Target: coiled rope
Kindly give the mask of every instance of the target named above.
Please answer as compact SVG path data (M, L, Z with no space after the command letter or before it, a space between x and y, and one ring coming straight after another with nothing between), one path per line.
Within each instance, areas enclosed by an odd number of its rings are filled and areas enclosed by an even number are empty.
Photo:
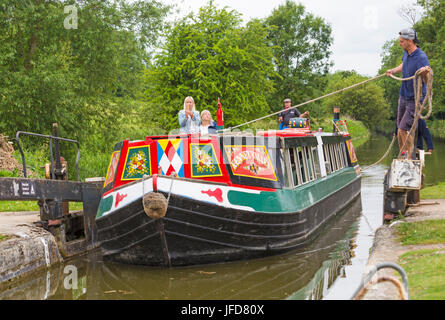
M409 135L410 136L414 137L414 133L417 128L418 118L427 119L431 116L432 112L432 96L433 76L433 72L431 68L425 75L427 90L426 95L422 103L421 102L423 85L422 80L422 76L423 70L421 68L416 71L415 75L409 78L401 79L403 78L392 77L400 81L405 81L413 79L414 94L415 102L415 117L407 138L404 143L402 147L399 151L398 158L399 158L404 150L408 140ZM425 105L428 100L428 112L424 117L422 113L425 108Z

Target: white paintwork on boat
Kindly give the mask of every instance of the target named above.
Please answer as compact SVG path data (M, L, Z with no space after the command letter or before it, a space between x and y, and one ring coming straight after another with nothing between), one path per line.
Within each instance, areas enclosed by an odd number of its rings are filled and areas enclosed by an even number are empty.
M227 194L230 190L248 193L259 194L260 190L255 190L215 184L208 184L201 181L192 181L185 179L159 176L157 179L157 190L168 194L171 189L171 194L189 198L199 201L219 205L225 207L250 211L254 211L253 207L234 205L229 202ZM118 209L124 207L137 200L144 196L143 195L153 191L153 177L151 177L139 181L125 186L106 195L105 198L113 195L113 204L110 210L102 214L102 216L109 214ZM208 194L219 190L221 197L210 195Z

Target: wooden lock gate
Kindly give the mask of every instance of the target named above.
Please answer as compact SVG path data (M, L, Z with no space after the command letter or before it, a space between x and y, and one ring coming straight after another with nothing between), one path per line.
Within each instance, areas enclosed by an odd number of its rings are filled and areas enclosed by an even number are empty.
M80 154L80 150L78 141L57 137L57 124L53 124L54 135L52 136L19 131L16 135L16 141L22 157L24 178L0 178L0 200L27 201L37 200L40 208L40 224L54 235L58 244L60 252L65 258L88 251L98 247L97 234L95 218L100 200L103 184L103 180L98 180L79 182L78 162ZM29 135L49 139L51 179L35 179L27 178L25 157L19 141L20 135ZM65 141L75 143L77 147L76 167L77 173L77 181L67 181L67 171L62 170L62 165L60 155L59 141ZM63 209L63 202L83 202L83 211L69 213ZM55 151L55 158L53 154L53 144Z

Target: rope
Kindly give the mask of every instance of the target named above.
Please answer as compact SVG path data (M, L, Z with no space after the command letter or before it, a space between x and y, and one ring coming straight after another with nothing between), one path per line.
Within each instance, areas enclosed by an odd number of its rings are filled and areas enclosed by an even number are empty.
M364 171L370 169L370 168L375 166L380 163L387 157L389 153L392 148L393 145L396 140L396 135L393 135L393 138L390 144L390 145L384 155L376 162L371 165L368 166L362 169L361 171Z
M386 75L386 73L382 73L382 74L347 87L335 91L319 97L310 100L289 108L286 110L294 109L339 93L352 89L356 87L378 79ZM423 107L427 99L429 102L429 111L427 116L421 118L426 119L431 115L432 109L432 70L430 69L431 75L429 72L428 75L429 75L427 83L427 96L424 101L422 105ZM389 76L394 79L400 81L404 81L413 80L415 88L419 89L419 86L422 91L422 81L417 81L421 75L418 69L415 75L407 78L400 78L395 76L391 74ZM252 123L262 120L275 115L280 114L282 110L275 112L252 120L223 130L223 132L227 132ZM421 90L420 92L420 97L415 91L415 96L420 102Z
M415 75L411 77L406 79L402 79L402 81L413 79L414 94L415 100L415 115L413 123L407 137L404 142L403 146L399 150L398 158L400 158L403 151L404 150L410 136L414 137L414 132L417 128L418 118L427 119L431 116L432 112L432 93L433 77L433 73L432 68L426 75L427 92L423 103L419 103L422 96L423 83L422 82L422 75L420 69L416 71ZM422 113L425 107L427 100L428 102L428 111L427 115L423 116Z
M333 92L327 94L311 100L307 101L295 106L293 106L287 109L288 110L297 108L305 105L325 98L342 92L356 87L361 85L378 79L386 75L385 73L369 79L368 79L350 86ZM278 114L282 112L282 110L281 110L253 120L252 120L236 126L228 128L223 130L223 132L229 131L246 125L256 122Z
M411 128L408 134L408 136L398 154L399 159L408 141L408 137L412 136L414 131L417 127L418 118L427 119L432 115L432 96L433 76L433 72L431 68L429 70L425 77L426 77L427 92L424 100L422 104L420 102L422 95L423 83L421 78L422 76L421 69L420 67L412 77L402 78L389 74L390 77L399 81L406 81L413 80L413 84L415 97L415 117ZM310 100L289 108L286 110L294 109L325 98L351 89L356 87L378 79L386 75L386 73L382 73L382 74L347 87ZM281 113L283 111L281 110L252 120L223 130L224 133L238 128L267 118ZM388 155L397 137L394 135L389 147L383 156L376 162L361 170L364 171L382 162ZM428 102L428 111L427 115L423 116L422 113L425 107L427 100Z

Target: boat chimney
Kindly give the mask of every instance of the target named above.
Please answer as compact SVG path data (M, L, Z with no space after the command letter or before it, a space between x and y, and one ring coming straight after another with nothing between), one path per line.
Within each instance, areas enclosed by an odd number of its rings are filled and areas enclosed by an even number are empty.
M340 107L337 106L333 108L333 133L338 132L337 122L339 121L340 117Z

